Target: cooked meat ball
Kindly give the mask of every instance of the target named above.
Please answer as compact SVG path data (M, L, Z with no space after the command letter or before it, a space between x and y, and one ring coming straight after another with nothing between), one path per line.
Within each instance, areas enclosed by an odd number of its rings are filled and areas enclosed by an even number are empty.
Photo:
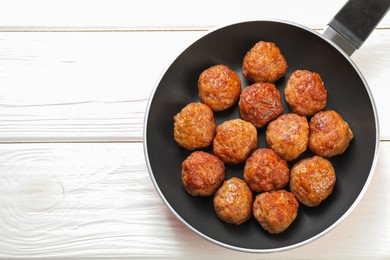
M213 200L215 212L220 219L226 222L238 225L244 222L250 218L251 214L253 198L252 193L250 189L244 181L236 177L232 177L232 178L224 182L222 186L216 192Z
M215 119L212 111L207 105L200 103L190 103L181 110L178 114L174 116L174 138L177 143L181 146L189 150L193 150L206 147L210 145L215 135L216 127Z
M255 151L247 160L245 164L244 171L244 179L248 184L251 189L256 192L261 192L268 191L276 189L281 189L288 183L290 175L290 171L286 162L279 157L272 149L263 148Z
M253 204L253 213L255 218L265 230L272 234L277 234L282 232L287 229L297 216L299 204L298 202L292 193L284 190L278 190L276 191L266 192L257 195Z
M283 108L281 95L279 91L274 84L270 83L258 82L248 87L243 90L240 96L239 104L240 114L243 120L250 122L258 128L263 126L283 113Z
M338 113L332 110L318 112L312 117L309 124L309 128L310 132L309 137L309 146L310 150L319 155L323 157L329 157L341 154L348 148L350 142L353 138L353 134L349 126Z
M198 87L200 100L209 106L212 110L216 111L220 111L228 108L232 106L238 99L241 92L241 81L238 75L228 67L224 65L216 65L209 68L202 72L199 78L198 83Z
M219 159L215 156L206 152L200 151L196 151L186 158L186 159L182 164L182 171L181 175L183 184L188 193L195 196L209 196L213 194L218 188L222 183L225 177L225 170L224 163Z
M301 160L294 165L291 171L290 185L290 189L299 201L305 205L310 207L319 205L324 200L332 193L336 180L336 175L333 166L328 160L318 156L314 156L314 157Z
M284 114L280 116L276 119L268 124L266 134L266 141L270 148L271 148L283 159L289 161L296 159L300 155L307 149L309 137L309 125L306 117L302 116L292 113L288 114Z
M325 108L327 99L327 91L321 78L318 73L312 72L305 70L298 70L293 72L288 81L284 89L285 95L286 100L292 110L296 113L300 115L307 116L311 116L321 110Z
M287 63L279 48L275 44L271 42L260 41L253 46L250 51L248 51L244 58L242 67L243 75L247 78L252 82L274 82L283 76L284 76L288 68Z
M224 122L217 127L217 132L213 142L213 151L216 156L226 163L238 164L246 160L250 153L256 149L258 140L256 128L250 123L240 119L232 119Z

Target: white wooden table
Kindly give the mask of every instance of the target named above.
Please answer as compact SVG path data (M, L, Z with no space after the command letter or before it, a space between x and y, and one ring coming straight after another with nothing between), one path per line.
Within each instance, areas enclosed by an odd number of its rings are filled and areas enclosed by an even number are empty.
M143 154L143 122L147 101L156 81L164 69L184 48L213 28L240 21L273 18L293 21L321 31L346 1L336 0L255 1L151 1L0 1L0 258L92 258L96 257L111 258L129 257L241 259L265 258L270 259L312 259L317 258L330 259L351 258L390 259L390 116L390 84L390 14L384 19L363 46L352 58L368 82L375 99L380 119L380 139L379 158L373 179L363 199L350 215L331 232L310 244L285 252L263 255L241 253L216 246L195 234L173 216L159 197L148 174Z

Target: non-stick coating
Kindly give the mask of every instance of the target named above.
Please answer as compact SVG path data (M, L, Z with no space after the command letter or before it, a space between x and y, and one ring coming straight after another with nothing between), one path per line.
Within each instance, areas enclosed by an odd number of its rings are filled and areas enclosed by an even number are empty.
M331 44L316 33L297 25L276 21L256 21L231 25L214 31L201 38L184 51L171 65L160 80L150 101L145 130L145 150L151 176L156 188L169 207L180 220L207 239L223 246L245 251L263 252L290 248L312 240L322 234L340 220L355 202L368 182L375 159L378 142L378 134L376 113L364 80L350 60ZM349 124L355 136L350 146L344 154L330 158L336 172L337 180L334 190L330 197L318 206L312 208L300 205L297 218L286 231L278 235L271 235L264 231L252 216L246 223L237 226L225 223L218 219L213 208L212 197L207 198L193 197L186 192L181 183L181 163L191 152L179 147L173 139L173 117L188 103L198 101L197 79L202 71L215 64L225 64L237 72L242 81L242 89L251 84L242 75L241 69L243 58L249 49L260 40L273 42L278 45L286 59L289 67L287 74L275 83L283 96L284 114L291 111L285 103L283 91L287 80L293 71L300 69L310 70L320 74L328 92L327 109L337 110ZM232 118L240 118L237 105L227 111L215 112L217 124ZM233 166L226 164L226 179L235 176L242 178L243 172L243 164ZM264 128L258 130L259 140L259 147L266 147ZM299 159L312 156L312 152L306 151ZM211 147L203 150L211 152ZM297 160L289 164L290 168Z

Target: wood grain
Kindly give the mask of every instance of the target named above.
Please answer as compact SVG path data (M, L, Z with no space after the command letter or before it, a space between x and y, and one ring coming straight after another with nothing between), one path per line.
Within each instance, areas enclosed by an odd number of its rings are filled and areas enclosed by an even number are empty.
M202 36L205 32L161 32L68 32L0 33L0 142L7 142L122 141L141 141L144 113L151 92L161 74L174 58L195 40ZM390 104L387 100L387 77L390 73L390 30L376 30L359 51L352 57L369 84L377 104L380 121L381 140L390 140L390 118L386 115L390 108Z
M165 1L145 0L134 3L124 0L109 1L99 0L86 0L82 1L70 0L63 2L55 2L48 0L36 0L32 2L28 0L13 0L3 4L0 10L0 30L94 30L98 29L109 30L179 30L208 29L216 26L249 20L280 19L302 24L310 27L323 29L332 18L348 0L336 0L318 1L302 0L288 1L278 0L274 1L250 0L244 2L219 0L213 1L200 0L196 1L164 0ZM379 24L380 28L390 28L390 17L388 16Z
M206 257L236 259L252 259L257 255L240 253L219 247L196 235L174 217L159 197L153 186L144 162L141 143L115 143L113 144L4 144L0 146L0 207L2 219L0 223L0 258L23 257L77 257L139 257L190 258L195 254L201 258ZM390 195L388 191L390 163L387 159L390 155L390 143L384 141L380 147L378 164L369 188L360 203L344 221L328 234L310 244L290 251L274 254L267 254L267 259L294 258L318 258L319 249L331 248L333 250L321 250L321 258L360 257L383 258L389 255L390 234L383 230L389 230L390 208Z
M142 137L143 118L147 100L156 81L169 61L175 57L193 40L203 34L199 32L108 33L93 32L95 33L0 33L0 142L21 142L32 141L37 142L66 141L140 141Z
M315 5L308 0L286 1L281 5L280 1L246 1L242 3L235 1L184 1L173 0L157 1L149 0L140 2L136 4L132 4L124 0L110 1L92 0L82 1L72 0L60 3L55 3L49 0L27 1L10 1L0 9L0 23L2 28L9 29L21 28L44 29L62 28L71 29L91 28L124 29L164 29L171 28L180 29L213 27L242 20L255 20L269 18L281 18L311 25L317 28L325 25L346 1L333 0L329 1L319 1Z

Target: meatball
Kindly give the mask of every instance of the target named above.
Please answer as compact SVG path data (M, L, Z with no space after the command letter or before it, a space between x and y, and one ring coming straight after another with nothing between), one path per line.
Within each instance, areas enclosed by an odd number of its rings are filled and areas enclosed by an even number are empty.
M252 153L252 154L247 160L245 164L244 171L244 179L248 184L252 191L259 192L269 191L271 190L284 188L283 187L288 183L289 179L290 171L286 162L279 157L273 150L265 148L259 149Z
M286 100L292 110L296 113L300 115L307 116L311 116L321 110L325 108L327 99L327 91L321 78L318 73L312 72L305 70L298 70L293 72L288 81L285 87L284 91Z
M213 142L213 151L216 156L226 163L238 164L244 161L249 155L253 151L257 148L258 137L257 134L257 129L250 123L240 119L232 119L224 122L217 127L217 132Z
M222 183L225 177L225 170L224 163L219 159L215 156L206 152L200 151L196 151L186 158L186 159L182 164L182 170L181 174L182 182L187 192L192 195L197 196L209 196L213 194L219 187Z
M190 103L182 109L179 113L174 116L174 138L177 143L181 146L189 150L193 150L206 147L210 145L215 135L216 129L216 125L214 116L212 111L207 105L200 103Z
M252 82L274 82L283 76L284 76L288 68L287 63L279 48L275 44L271 42L260 41L253 46L250 51L248 51L243 60L242 72L245 77Z
M255 218L265 230L272 234L277 234L282 232L287 229L290 225L296 218L298 211L299 204L298 202L292 193L285 190L278 190L276 191L266 192L257 195L253 204L253 214Z
M301 160L294 165L291 171L290 185L290 189L299 201L305 205L310 207L319 205L324 200L332 193L336 180L336 175L333 166L328 160L318 156L314 156L314 157Z
M244 181L236 177L232 177L232 178L224 182L222 186L216 192L213 200L215 212L220 219L226 222L238 225L244 222L250 218L251 214L252 205L253 199L252 192Z
M202 72L199 78L198 83L198 87L200 100L209 106L212 110L216 111L220 111L228 108L232 106L238 99L241 92L241 81L238 75L228 67L224 65L216 65L209 68Z
M318 112L312 117L309 124L309 147L311 151L323 157L329 157L341 154L348 148L350 142L353 138L353 133L348 125L338 113L332 110Z
M239 104L240 114L243 119L250 122L258 128L260 128L283 113L283 108L281 95L278 89L272 83L268 83L258 82L248 87L243 90L240 96Z
M296 159L300 155L307 149L309 138L309 125L306 117L302 116L292 113L286 114L280 116L275 120L269 123L267 127L266 136L266 141L270 148L271 148L283 159L289 161Z

